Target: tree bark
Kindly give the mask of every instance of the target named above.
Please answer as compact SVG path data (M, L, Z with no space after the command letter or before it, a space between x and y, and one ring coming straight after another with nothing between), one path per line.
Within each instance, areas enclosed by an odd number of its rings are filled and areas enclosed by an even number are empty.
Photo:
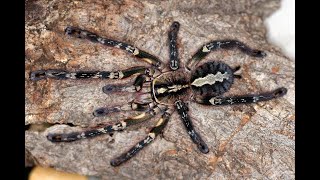
M84 1L30 0L26 2L26 24L26 78L25 82L26 92L26 113L25 124L31 126L25 133L26 156L31 156L35 163L45 167L53 167L59 170L87 175L101 176L105 179L204 179L294 179L295 139L295 85L294 62L283 55L278 48L268 43L266 39L266 29L262 21L279 7L280 2L264 0L260 1L251 0L211 1L201 0L197 1L177 0L170 1L130 0L88 0ZM224 95L237 95L270 91L279 87L288 87L288 94L281 98L255 104L209 107L189 102L189 113L195 128L209 147L209 154L202 154L192 142L176 111L172 116L162 135L157 137L154 142L145 148L129 161L116 168L110 166L110 160L124 152L144 137L157 118L145 123L131 127L124 131L69 143L52 143L45 138L49 132L64 132L79 131L83 128L109 123L129 115L129 113L114 114L109 117L92 118L93 109L108 105L125 103L135 96L131 93L106 95L102 91L102 87L111 83L128 83L134 79L118 80L57 80L51 79L34 82L29 80L29 72L42 69L64 69L69 71L82 70L104 70L108 71L124 69L134 66L148 66L146 63L119 49L106 47L83 40L67 37L64 33L65 26L75 26L92 31L102 36L129 43L158 57L167 64L169 58L168 31L172 21L177 21L181 24L178 36L178 47L182 66L204 44L212 40L225 39L236 39L245 43L255 49L261 49L267 53L267 57L262 59L251 57L237 50L221 50L210 53L203 62L214 60L223 61L232 67L241 66L242 79L236 79L231 89Z

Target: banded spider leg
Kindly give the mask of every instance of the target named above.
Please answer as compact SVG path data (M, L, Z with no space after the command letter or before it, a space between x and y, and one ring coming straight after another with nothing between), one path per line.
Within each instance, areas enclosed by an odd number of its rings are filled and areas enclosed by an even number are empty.
M138 93L135 99L131 102L127 104L119 106L115 106L108 109L106 108L100 108L94 111L94 115L97 116L107 115L109 111L118 112L123 110L144 111L144 112L136 116L127 118L123 120L113 124L106 126L102 128L98 128L80 132L64 133L56 133L47 135L47 139L53 142L67 142L74 141L86 138L91 138L99 135L123 130L130 126L146 121L154 117L157 113L162 113L162 118L158 122L155 127L153 127L147 137L132 148L129 151L114 159L110 162L112 166L117 166L133 157L137 153L144 147L153 141L156 136L160 133L167 123L172 112L171 110L167 110L167 107L159 107L156 103L152 101L150 90L150 86L151 76L149 73L145 73L145 71L133 71L131 70L129 74L132 75L138 73L140 73L133 84L128 86L106 85L103 89L104 93L109 93L130 90L135 91ZM86 76L82 77L83 72L75 72L75 79L89 78L93 78L98 73L92 74L86 72ZM70 73L63 71L63 73L55 74L49 77L57 78L65 79ZM126 74L122 77L128 77L127 73L120 70L118 74ZM146 90L142 87L147 87Z
M244 95L239 96L221 97L214 97L196 98L195 101L201 104L208 105L232 105L237 104L254 103L262 101L266 101L284 96L287 92L287 89L283 87L282 87L269 92L267 92L258 94Z
M195 131L191 121L187 113L188 111L188 107L183 101L179 100L175 102L175 106L185 126L188 133L192 140L197 146L200 151L205 154L209 152L208 146L206 144L202 139L200 135Z
M162 116L158 121L156 125L152 128L147 136L130 149L122 154L118 157L112 160L110 164L113 166L118 166L123 163L127 161L135 155L142 149L152 142L155 138L155 137L161 133L166 126L168 122L170 117L174 110L169 108L166 106L165 106L162 111Z
M136 94L135 98L128 103L123 105L117 105L110 107L101 107L97 109L93 112L93 115L97 117L100 116L105 116L110 113L114 112L127 111L145 111L149 110L154 106L157 104L152 100L151 93L151 84L152 76L150 75L140 74L135 80L133 84L125 84L117 85L109 84L103 87L102 91L107 94L118 92L135 92Z
M173 22L170 28L168 35L169 42L169 46L170 62L169 61L170 68L171 70L175 70L179 69L180 61L178 56L179 56L178 52L177 43L177 35L179 30L180 24L177 22Z
M115 47L126 51L130 53L136 57L150 64L159 69L162 69L164 65L163 64L157 57L137 48L132 45L122 42L102 37L92 32L75 27L70 26L65 29L65 33L68 35L78 38L82 39L86 39L94 43L98 43L109 47Z
M258 57L262 58L266 56L266 53L260 50L250 48L250 47L241 42L237 40L219 40L217 41L212 41L206 44L201 48L193 55L191 59L188 60L187 65L187 69L191 70L194 67L204 58L211 52L220 49L232 49L236 48L248 55L254 57Z
M111 72L109 71L80 71L70 72L63 70L42 70L34 71L30 73L30 78L32 81L36 81L47 78L51 78L60 80L67 79L121 79L129 77L135 74L149 74L151 70L152 69L140 66L136 66L138 67L134 67L123 70Z
M110 72L111 71L82 71L70 72L63 70L41 70L30 72L30 78L32 81L36 81L47 78L51 78L60 80L65 79L121 79L129 77L138 73L138 76L132 85L121 86L117 85L107 85L102 88L103 92L108 93L123 91L136 92L140 93L134 101L130 102L130 107L128 104L120 106L115 106L108 109L104 108L97 109L93 114L96 116L100 116L108 114L108 112L115 112L125 110L141 111L142 113L134 117L130 117L110 125L108 125L102 128L97 128L80 132L64 133L54 133L46 135L49 141L56 142L69 142L85 138L89 138L115 131L120 131L132 125L146 121L150 119L160 112L163 113L163 110L146 95L147 94L151 97L150 88L150 83L152 76L157 71L156 69L162 70L163 63L156 57L129 44L101 37L89 31L74 27L68 27L64 30L66 34L71 36L88 40L95 43L99 43L106 46L119 48L132 54L136 57L154 66L150 68L138 66L123 70ZM163 127L163 119L167 120L166 115L162 120L162 121L157 124L150 133L148 137L153 139L158 132L159 128ZM123 157L122 160L115 160L119 163L112 163L115 164L121 164L118 162L124 162ZM124 159L129 159L136 153L130 153L133 155ZM146 86L150 89L146 91L143 90ZM149 138L144 145L150 142ZM149 83L149 86L145 85ZM166 111L164 114L168 114Z

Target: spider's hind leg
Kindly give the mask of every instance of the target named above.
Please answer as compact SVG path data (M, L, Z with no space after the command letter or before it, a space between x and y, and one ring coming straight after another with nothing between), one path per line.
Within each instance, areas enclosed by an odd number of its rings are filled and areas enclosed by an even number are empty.
M262 94L243 95L239 96L223 97L211 97L199 98L195 99L198 103L206 105L230 105L239 104L250 103L254 103L262 101L266 101L270 100L284 96L287 92L287 89L283 87L279 88L270 92L260 93Z
M218 41L213 41L206 44L201 48L193 55L191 59L188 60L187 64L187 68L190 70L194 67L211 52L220 49L232 49L236 48L248 55L254 57L258 57L262 58L266 56L266 53L260 50L251 48L245 44L239 41L235 40L222 40Z

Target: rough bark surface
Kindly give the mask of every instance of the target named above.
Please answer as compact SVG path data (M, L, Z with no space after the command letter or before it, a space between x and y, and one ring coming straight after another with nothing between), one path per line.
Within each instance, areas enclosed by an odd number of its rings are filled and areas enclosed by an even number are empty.
M266 41L266 30L263 24L263 19L279 8L280 1L258 0L233 0L229 1L219 0L215 1L199 0L195 1L179 0L170 1L132 0L88 0L84 1L28 0L25 8L26 32L26 69L25 74L26 100L26 113L25 124L50 124L47 128L39 128L32 126L25 133L26 156L37 164L79 174L100 176L104 179L235 179L294 179L295 139L295 85L294 62L283 55L278 48L273 46ZM93 118L92 111L102 106L127 102L134 94L114 95L105 95L100 88L109 83L119 83L120 81L105 80L59 81L50 79L34 82L29 81L29 72L42 69L93 70L108 70L123 69L138 65L147 65L123 51L64 36L64 30L67 25L75 26L95 32L99 35L130 43L159 57L163 62L168 62L168 48L167 33L172 21L178 21L181 25L178 37L180 58L184 64L203 44L216 39L237 39L246 43L252 47L264 50L268 55L265 59L252 58L238 51L228 51L220 50L210 54L205 60L222 60L232 67L242 65L242 79L236 80L230 91L225 95L253 93L272 90L282 86L288 88L288 94L282 98L257 104L215 107L205 107L189 101L190 113L195 127L209 146L210 152L202 155L192 142L176 112L172 116L162 136L157 137L154 142L129 161L119 167L111 167L109 161L114 157L125 151L145 136L149 128L154 124L156 119L114 134L68 143L50 143L45 136L50 132L70 132L114 121L129 114L117 114L104 118ZM120 82L129 82L129 78Z

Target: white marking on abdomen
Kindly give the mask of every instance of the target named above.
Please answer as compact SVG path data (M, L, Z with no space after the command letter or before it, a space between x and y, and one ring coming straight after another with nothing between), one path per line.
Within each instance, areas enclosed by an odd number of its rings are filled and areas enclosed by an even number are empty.
M215 74L209 74L206 76L202 78L198 78L193 81L191 85L195 86L200 87L206 84L212 85L216 83L214 82L221 82L225 79L229 79L229 76L227 72L224 72L223 75L220 71L218 72L214 75Z

